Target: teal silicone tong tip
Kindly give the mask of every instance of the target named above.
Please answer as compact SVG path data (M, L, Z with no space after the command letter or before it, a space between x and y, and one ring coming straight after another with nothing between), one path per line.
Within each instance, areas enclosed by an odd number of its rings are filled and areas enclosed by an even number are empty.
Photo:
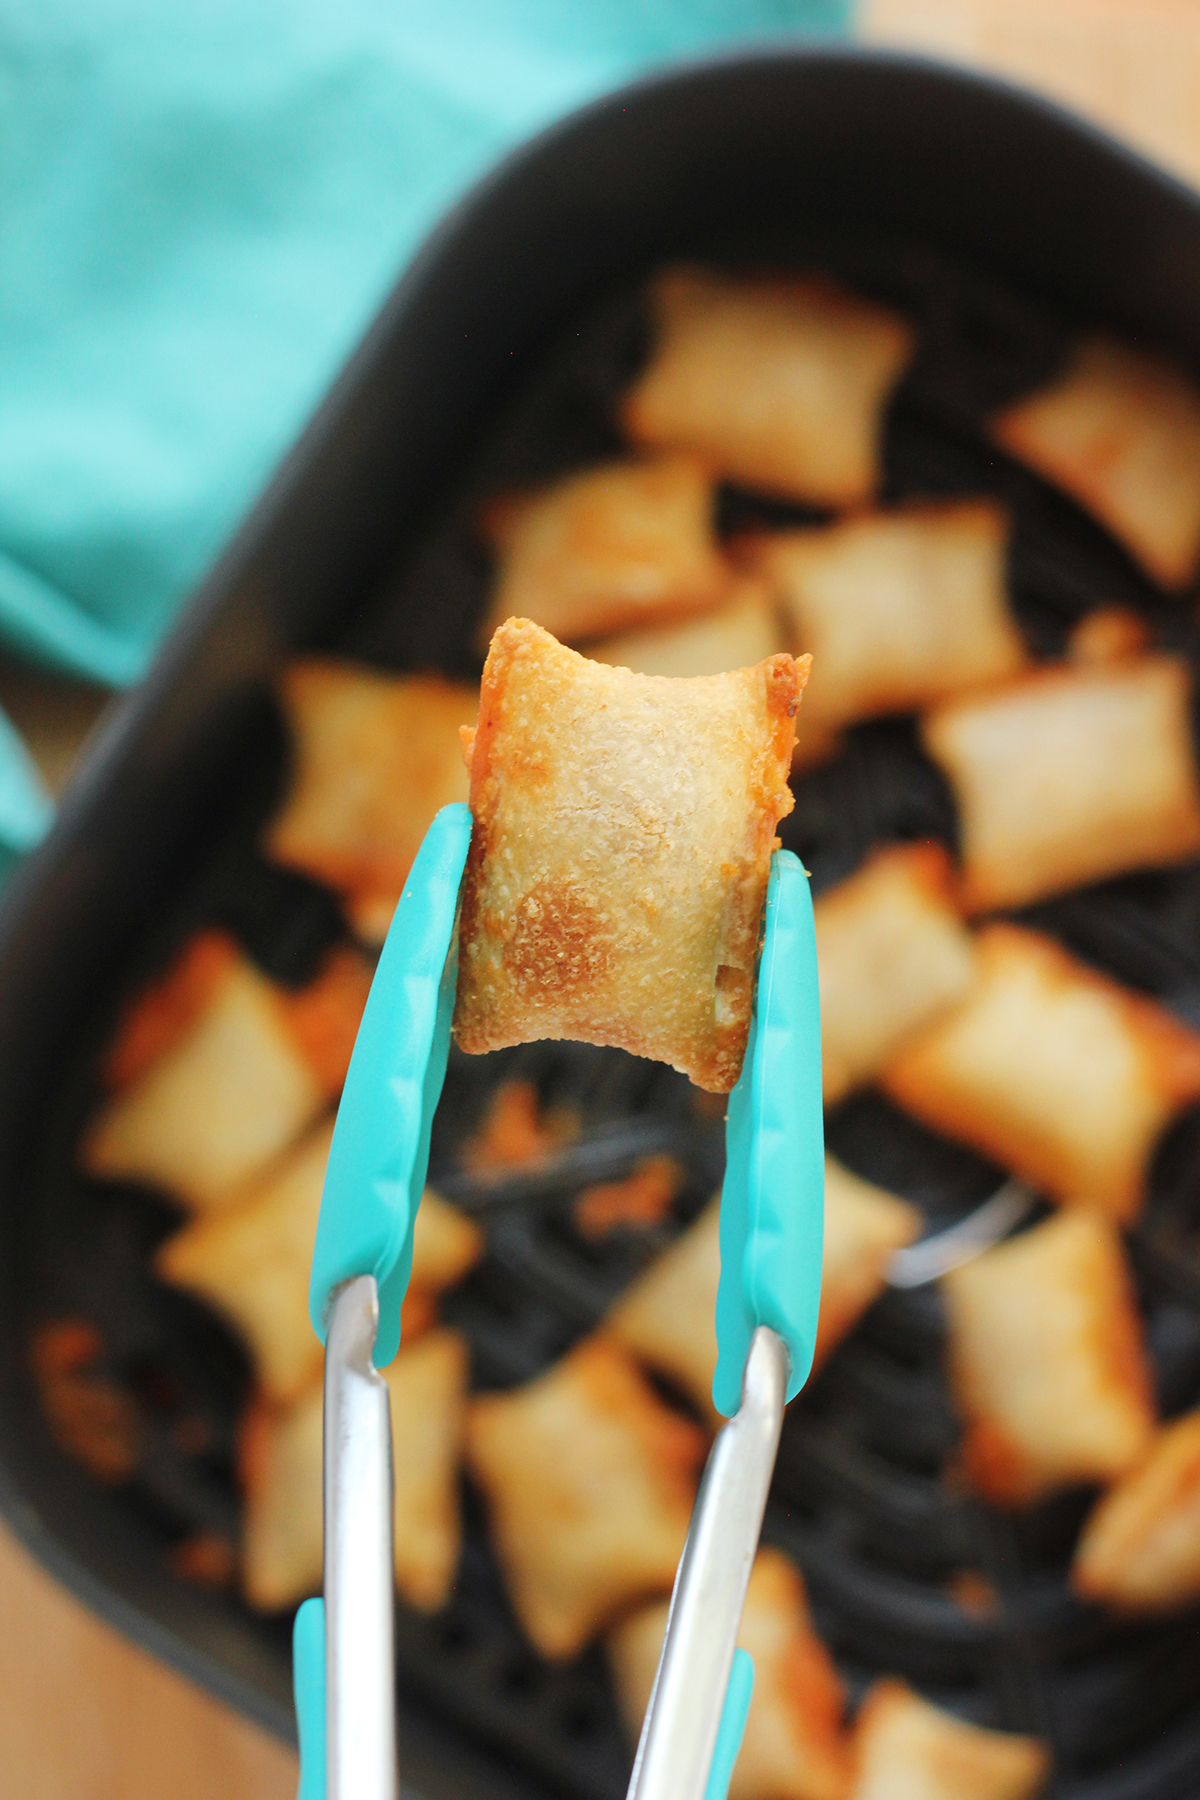
M299 1743L300 1773L297 1800L326 1800L325 1711L326 1700L324 1642L324 1601L320 1598L311 1598L303 1603L296 1614L293 1630L293 1681Z
M795 854L779 850L772 857L754 1011L742 1074L730 1096L726 1132L727 1163L720 1208L721 1270L716 1312L718 1358L713 1387L714 1405L727 1418L739 1409L743 1370L755 1327L770 1326L786 1341L791 1363L786 1399L795 1398L811 1370L820 1295L823 1233L824 1156L819 1004L813 911L808 877Z
M352 1057L336 1121L325 1180L313 1258L309 1305L314 1330L324 1343L330 1299L337 1286L355 1276L374 1274L379 1289L379 1326L373 1355L377 1368L392 1362L400 1345L400 1314L411 1268L413 1226L427 1171L432 1119L445 1077L457 974L456 906L473 823L469 809L460 803L441 809L426 835L406 883L379 960Z

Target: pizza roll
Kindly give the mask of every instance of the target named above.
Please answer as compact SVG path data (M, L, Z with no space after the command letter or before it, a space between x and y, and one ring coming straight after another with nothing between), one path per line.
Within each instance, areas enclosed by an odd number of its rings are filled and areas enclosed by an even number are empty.
M720 1269L718 1198L713 1200L696 1221L632 1283L608 1313L604 1328L644 1364L677 1385L707 1419L717 1425L723 1422L712 1402L712 1386L717 1357L715 1309ZM826 1155L824 1233L821 1292L814 1369L829 1355L883 1288L891 1255L920 1233L921 1212L886 1191L858 1178Z
M892 1255L918 1237L923 1225L922 1212L889 1192L854 1175L828 1154L825 1160L825 1198L821 1293L813 1369L819 1367L883 1290Z
M1146 1451L1156 1427L1150 1372L1122 1240L1113 1225L1095 1214L1077 1211L1058 1214L948 1273L941 1283L948 1314L950 1379L964 1421L963 1468L976 1489L995 1504L1024 1504L1064 1486L1114 1480L1132 1468Z
M824 1097L829 1105L872 1077L899 1044L964 998L975 976L973 943L955 906L952 867L947 853L937 844L893 846L875 852L858 872L817 899L814 910L819 973Z
M753 577L741 576L736 582L727 601L714 611L698 618L659 628L633 631L589 645L586 653L594 661L648 675L688 678L716 675L756 664L789 649L789 635L784 629L768 588Z
M156 1270L164 1280L201 1296L229 1319L250 1347L263 1395L277 1405L293 1401L320 1373L324 1356L309 1319L308 1292L313 1250L333 1123L328 1119L306 1138L291 1155L242 1195L237 1205L194 1221L166 1241L157 1254ZM478 1228L432 1191L426 1189L415 1220L412 1275L401 1321L405 1342L432 1321L434 1295L464 1275L483 1251Z
M688 681L640 675L590 662L526 620L509 620L495 634L485 669L479 728L472 741L470 802L475 824L463 884L455 1037L471 1054L546 1037L613 1045L674 1065L702 1088L726 1093L738 1078L749 1027L760 923L776 823L793 805L786 777L807 664L782 654L747 670Z
M434 816L443 805L467 800L467 779L462 763L458 729L475 718L479 697L473 688L429 675L388 675L325 658L295 662L282 676L280 692L293 746L293 772L285 802L265 834L264 849L274 859L323 881L342 895L349 919L365 942L382 943L415 855Z
M870 1689L859 1712L854 1733L855 1776L849 1800L1031 1800L1041 1789L1051 1768L1048 1749L1038 1738L987 1729L965 1722L926 1702L899 1679L884 1679Z
M1147 998L1134 994L1083 964L1047 937L1014 925L995 923L976 937L977 980L963 1004L897 1050L878 1078L885 1093L930 1127L973 1146L1055 1200L1091 1207L1124 1224L1134 1219L1144 1203L1147 1165L1161 1132L1177 1110L1200 1094L1200 1037Z
M751 1573L738 1641L754 1658L755 1681L743 1739L728 1791L729 1800L845 1800L849 1790L850 1758L842 1721L844 1699L837 1673L809 1618L802 1578L790 1560L774 1548L760 1548ZM620 1708L631 1743L638 1739L658 1663L667 1620L668 1603L664 1599L630 1615L611 1631L606 1642Z
M1081 1596L1129 1613L1154 1613L1188 1606L1200 1599L1200 1412L1193 1412L1167 1425L1155 1439L1145 1459L1099 1500L1083 1528L1071 1570L1071 1584Z
M481 632L484 647L498 625L511 616L529 617L562 641L576 643L628 628L654 624L716 606L729 592L732 571L718 547L713 524L713 489L710 471L702 459L685 453L638 461L616 461L564 477L537 493L493 503L485 515L484 530L498 554L498 573Z
M719 1228L719 1198L714 1198L696 1220L631 1283L607 1314L604 1328L642 1363L675 1384L716 1427L724 1422L712 1403L712 1386L717 1360L715 1308L720 1269Z
M294 1143L342 1087L371 979L362 957L344 947L332 950L314 981L296 992L274 985L221 934L208 932L185 952L178 966L134 1003L119 1030L105 1073L121 1083L92 1120L80 1148L83 1167L93 1175L150 1182L192 1210L206 1211L235 1203L241 1189Z
M1194 572L1200 552L1200 391L1182 371L1164 359L1097 334L1079 343L1064 374L1047 388L1013 404L991 421L992 438L1006 451L1064 490L1118 538L1154 579L1169 590L1184 585Z
M883 410L892 389L911 356L915 339L911 326L887 308L861 298L818 276L739 276L682 265L662 271L650 288L656 339L649 363L624 398L621 421L634 442L657 448L691 450L703 455L722 476L755 489L835 506L848 506L868 500L879 484Z
M468 1464L488 1503L494 1541L517 1617L539 1653L552 1660L573 1658L618 1609L648 1594L670 1591L686 1536L706 1438L697 1426L666 1408L617 1345L593 1336L527 1387L475 1397L470 1407L467 1432Z
M946 773L958 800L962 843L964 904L970 912L1021 906L1066 889L1136 869L1176 864L1200 854L1200 798L1191 725L1192 681L1186 664L1173 656L1158 655L1116 664L1083 664L1041 670L1017 684L989 694L952 701L923 719L922 736L927 751Z
M403 1350L383 1373L389 1392L393 1442L395 1572L398 1591L414 1607L432 1612L445 1601L457 1566L461 1537L458 1482L469 1358L465 1340L450 1330L437 1329ZM244 1589L250 1604L266 1612L281 1609L320 1589L322 1581L323 1443L323 1394L320 1382L290 1408L279 1412L257 1404L243 1432L242 1475L245 1497L242 1552Z
M1008 521L1002 510L985 500L923 505L856 517L829 526L764 535L745 543L749 566L772 583L792 621L796 640L813 654L816 676L805 702L804 731L830 733L855 719L919 709L960 691L1014 676L1029 660L1008 606L1005 573Z

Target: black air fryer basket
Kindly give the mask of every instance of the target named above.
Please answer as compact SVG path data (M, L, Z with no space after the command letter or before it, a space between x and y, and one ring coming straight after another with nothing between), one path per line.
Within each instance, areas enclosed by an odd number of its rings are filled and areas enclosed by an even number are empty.
M404 280L271 489L185 616L150 678L108 726L48 843L13 885L0 922L0 1501L18 1533L75 1591L142 1643L283 1734L291 1734L289 1624L178 1578L172 1551L198 1531L237 1534L234 1435L251 1376L241 1349L203 1308L151 1279L148 1260L176 1216L149 1192L87 1181L75 1171L75 1147L117 1007L201 923L223 923L277 980L301 982L343 925L331 894L261 861L255 840L286 779L287 751L270 684L289 655L329 649L387 667L478 674L473 638L488 572L469 523L479 497L616 451L611 405L647 344L641 282L672 257L829 269L914 316L922 350L888 410L884 496L996 493L1015 516L1009 583L1019 624L1037 654L1056 655L1079 616L1114 600L1144 613L1157 639L1199 657L1194 597L1168 603L1078 509L986 446L984 412L1051 375L1078 326L1101 323L1200 367L1200 201L1082 125L1002 87L917 62L843 52L791 51L718 62L641 84L584 112L520 152L453 214ZM958 1430L942 1374L943 1322L934 1290L887 1294L788 1414L765 1532L804 1567L816 1620L856 1700L879 1672L897 1672L967 1718L1051 1740L1062 1800L1181 1800L1200 1791L1198 1615L1129 1627L1071 1599L1063 1575L1089 1494L1072 1494L1015 1515L990 1510L947 1480ZM453 1057L433 1140L431 1179L486 1225L488 1254L443 1308L470 1340L477 1388L526 1381L593 1326L616 1293L702 1206L721 1179L722 1124L679 1076L617 1052L543 1043L485 1058ZM629 1764L600 1652L554 1670L533 1655L509 1613L476 1498L467 1491L464 1559L451 1603L432 1619L399 1609L400 1725L405 1778L431 1796L621 1796ZM933 837L955 846L953 800L903 719L857 727L838 759L802 778L783 834L823 888L852 871L873 842ZM1116 880L1024 914L1082 956L1200 1025L1200 870ZM1200 1403L1200 1119L1184 1116L1161 1148L1133 1256L1164 1412ZM105 1488L55 1447L33 1392L28 1345L41 1322L88 1318L145 1426L134 1477ZM851 1167L950 1221L995 1189L1004 1173L922 1130L867 1092L828 1118L829 1145ZM583 1119L583 1137L547 1168L484 1188L458 1154L498 1083L518 1075ZM677 1156L688 1175L667 1225L590 1244L572 1226L572 1196L658 1150ZM718 497L721 530L815 516L729 489ZM993 1603L964 1606L963 1571Z

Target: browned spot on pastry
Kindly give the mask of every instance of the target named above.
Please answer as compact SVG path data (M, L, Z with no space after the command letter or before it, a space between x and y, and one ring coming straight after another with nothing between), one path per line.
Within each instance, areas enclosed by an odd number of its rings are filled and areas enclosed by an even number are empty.
M215 930L199 933L190 941L171 968L139 994L123 1014L102 1071L107 1085L115 1090L130 1085L183 1036L205 1009L221 978L238 958L236 947L224 933Z
M584 891L567 880L546 880L530 888L515 905L505 956L514 978L531 994L568 985L575 987L609 973L616 948L605 914L593 905Z

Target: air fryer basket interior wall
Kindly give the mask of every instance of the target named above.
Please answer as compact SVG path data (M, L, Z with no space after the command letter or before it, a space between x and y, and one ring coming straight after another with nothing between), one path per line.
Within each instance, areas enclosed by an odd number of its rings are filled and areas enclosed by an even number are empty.
M449 218L402 283L272 487L191 607L145 686L122 708L67 802L53 836L13 885L0 920L0 1504L28 1545L93 1606L150 1648L282 1732L291 1729L286 1670L275 1646L243 1628L209 1597L175 1582L149 1550L144 1522L70 1463L49 1441L29 1383L25 1349L36 1282L24 1212L58 1146L52 1141L56 1081L94 1020L93 997L113 967L127 966L167 905L190 885L231 812L247 805L245 771L259 765L269 728L264 685L285 655L348 636L469 464L483 429L521 388L551 337L600 293L670 256L704 257L739 237L767 241L784 226L817 235L846 231L932 245L1080 318L1096 318L1200 364L1200 205L1186 190L1055 111L990 83L904 59L826 50L724 60L639 85L578 115L512 159ZM401 1722L408 1777L435 1794L532 1791L415 1707ZM435 604L408 620L406 654L414 664L446 628Z

